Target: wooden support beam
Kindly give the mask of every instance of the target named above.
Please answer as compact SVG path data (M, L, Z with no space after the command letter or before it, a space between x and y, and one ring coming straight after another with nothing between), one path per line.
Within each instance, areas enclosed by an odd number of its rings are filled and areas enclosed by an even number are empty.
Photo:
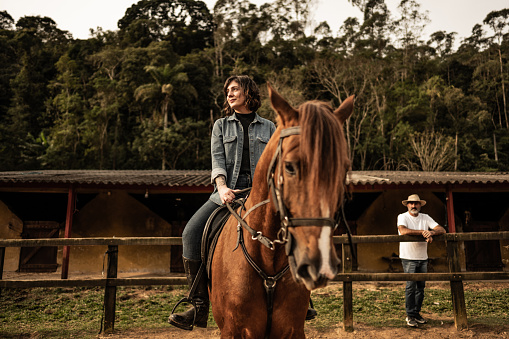
M448 185L446 189L446 205L447 211L448 225L449 233L456 233L455 220L454 215L454 211L453 196L452 189L450 185Z
M71 238L71 233L73 221L73 217L76 205L76 192L73 185L71 185L68 190L68 198L65 229L64 238ZM68 279L69 258L70 252L70 246L64 246L63 249L61 279Z
M108 256L107 269L107 278L105 290L104 301L104 333L108 334L114 331L115 314L116 306L116 294L117 286L114 284L110 284L110 279L117 279L118 257L118 246L114 245L110 245L107 252Z
M463 281L452 281L451 279L450 283L454 317L455 323L457 330L462 330L468 328L464 290L463 285ZM447 241L447 248L448 260L449 268L451 273L457 272L461 272L459 257L459 245L458 241Z
M462 330L468 328L463 282L461 281L450 281L451 293L456 330ZM460 258L459 253L459 243L455 240L451 241L447 240L447 249L449 269L451 273L461 272ZM447 211L448 224L449 228L449 233L456 233L453 194L451 185L447 185L446 189Z
M354 332L353 323L353 290L351 281L343 281L343 327L346 332ZM346 243L342 245L343 253L342 252L343 269L343 273L351 273L353 268L352 257L351 245Z

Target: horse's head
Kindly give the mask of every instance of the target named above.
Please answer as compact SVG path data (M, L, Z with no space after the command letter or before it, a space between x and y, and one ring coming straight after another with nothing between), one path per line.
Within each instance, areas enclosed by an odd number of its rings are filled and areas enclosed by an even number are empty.
M335 225L334 217L343 200L345 178L350 165L343 128L343 124L353 111L353 96L346 99L335 112L327 103L315 101L307 102L294 109L268 84L269 94L272 105L279 116L279 124L273 138L280 138L268 175L269 186L272 192L272 199L282 219L282 230L287 240L286 248L291 271L295 280L302 283L310 290L324 286L337 274L340 261L337 256L332 238Z

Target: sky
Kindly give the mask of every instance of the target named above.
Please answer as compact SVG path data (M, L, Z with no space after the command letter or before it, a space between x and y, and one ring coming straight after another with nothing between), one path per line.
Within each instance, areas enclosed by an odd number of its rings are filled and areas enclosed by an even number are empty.
M55 21L59 29L68 31L77 39L86 39L90 37L90 28L101 27L105 30L117 30L117 21L124 16L126 9L139 1L127 0L0 0L0 11L6 10L16 21L23 16L47 16ZM494 10L509 8L509 0L417 0L421 5L422 10L427 10L431 21L423 32L425 39L432 33L441 30L448 32L457 32L457 42L471 35L471 30L475 24L481 24L487 14ZM352 6L348 0L315 0L318 1L311 19L318 23L326 20L335 35L346 18L353 16L361 17L360 11ZM401 0L385 0L393 16L397 14L397 6ZM259 5L273 1L271 0L250 0L250 2ZM211 10L217 0L204 0L204 1Z

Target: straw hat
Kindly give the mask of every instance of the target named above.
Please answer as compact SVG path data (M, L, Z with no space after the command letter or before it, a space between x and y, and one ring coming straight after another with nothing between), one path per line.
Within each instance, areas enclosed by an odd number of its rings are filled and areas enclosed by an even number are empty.
M425 200L421 200L419 196L416 194L412 194L406 199L408 200L403 200L402 203L405 207L406 206L408 202L420 202L421 204L421 206L423 206L427 203L426 202Z

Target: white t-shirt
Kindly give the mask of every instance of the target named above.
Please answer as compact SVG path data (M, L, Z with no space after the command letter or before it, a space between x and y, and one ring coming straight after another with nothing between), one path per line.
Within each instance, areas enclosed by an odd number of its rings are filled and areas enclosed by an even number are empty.
M416 217L412 216L408 211L399 215L398 214L397 225L400 226L404 226L412 230L431 230L439 225L427 214L419 213ZM400 242L400 259L421 260L428 260L427 249L427 244L426 240L421 242ZM398 234L400 234L399 229L398 230Z

